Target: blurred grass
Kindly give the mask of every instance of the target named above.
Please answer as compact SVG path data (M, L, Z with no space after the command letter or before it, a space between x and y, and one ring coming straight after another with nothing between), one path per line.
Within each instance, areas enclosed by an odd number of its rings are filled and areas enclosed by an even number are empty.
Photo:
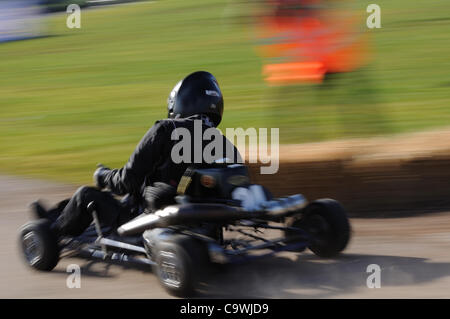
M182 1L173 0L141 3L82 10L82 29L66 29L66 13L49 15L49 36L44 38L0 44L0 171L79 183L88 181L96 163L101 162L113 167L122 166L142 136L155 120L166 116L166 98L175 83L189 73L198 70L208 70L217 76L225 96L225 117L220 127L279 127L282 143L297 143L330 139L414 131L450 125L450 41L450 4L448 0L424 1L377 1L382 10L382 29L365 29L366 6L372 2L358 1L362 29L373 36L374 58L368 67L355 73L344 75L326 87L303 87L267 88L261 78L261 61L255 48L255 31L247 22L253 6L237 1L213 0Z

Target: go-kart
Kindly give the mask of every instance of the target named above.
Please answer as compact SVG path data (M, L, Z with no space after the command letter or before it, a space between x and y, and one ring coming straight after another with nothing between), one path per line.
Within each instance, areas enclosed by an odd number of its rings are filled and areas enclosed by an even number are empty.
M89 203L88 210L93 216L93 223L82 235L72 238L55 239L50 231L50 222L44 219L34 220L23 226L20 231L20 243L27 264L36 270L51 271L62 257L82 253L89 256L126 262L137 262L151 265L161 284L170 294L185 297L194 293L204 274L216 264L234 263L282 251L301 252L308 248L319 257L333 257L343 251L349 242L351 230L345 210L337 201L330 199L319 199L309 203L301 194L280 198L273 198L263 186L251 184L246 166L235 164L231 165L218 165L205 168L189 168L181 179L178 190L180 195L176 197L176 204L164 207L153 213L144 213L115 229L101 228L97 215L95 202ZM262 234L264 230L281 233L280 237L268 238Z

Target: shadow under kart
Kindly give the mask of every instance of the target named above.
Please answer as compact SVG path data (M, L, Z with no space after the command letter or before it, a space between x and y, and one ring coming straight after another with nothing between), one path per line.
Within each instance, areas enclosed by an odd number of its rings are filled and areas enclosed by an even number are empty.
M20 231L20 240L23 254L28 265L37 270L50 271L56 266L60 258L75 254L80 254L123 262L136 262L152 266L162 286L172 295L184 297L192 295L203 278L214 264L237 263L282 251L301 252L308 248L317 255L323 257L334 257L346 248L350 237L350 225L345 211L337 201L330 199L321 199L308 203L302 195L296 195L272 200L262 186L249 184L247 168L242 165L221 165L217 167L194 169L185 174L180 182L184 187L183 195L177 197L177 204L168 206L151 214L143 214L115 229L101 228L97 215L94 202L89 203L88 212L93 215L93 223L81 236L56 240L50 230L50 221L43 219L32 221L23 226ZM283 235L276 238L267 238L261 233L263 229L277 230Z

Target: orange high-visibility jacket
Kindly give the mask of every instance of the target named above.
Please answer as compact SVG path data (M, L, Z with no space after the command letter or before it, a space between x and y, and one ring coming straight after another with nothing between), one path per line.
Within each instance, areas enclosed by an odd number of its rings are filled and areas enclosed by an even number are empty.
M261 31L261 37L264 42L261 48L263 56L268 60L263 69L263 74L267 82L272 85L306 82L320 83L326 73L347 72L353 71L363 65L367 59L367 35L357 31L356 17L350 13L342 15L326 8L312 10L312 13L301 14L301 10L284 15L271 15L262 18Z

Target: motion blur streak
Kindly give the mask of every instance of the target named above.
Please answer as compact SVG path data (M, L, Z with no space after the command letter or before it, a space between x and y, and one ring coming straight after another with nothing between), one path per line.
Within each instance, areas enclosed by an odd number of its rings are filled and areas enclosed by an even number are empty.
M42 35L44 24L42 14L42 9L39 5L40 0L4 0L0 2L0 42L18 40L36 37Z

